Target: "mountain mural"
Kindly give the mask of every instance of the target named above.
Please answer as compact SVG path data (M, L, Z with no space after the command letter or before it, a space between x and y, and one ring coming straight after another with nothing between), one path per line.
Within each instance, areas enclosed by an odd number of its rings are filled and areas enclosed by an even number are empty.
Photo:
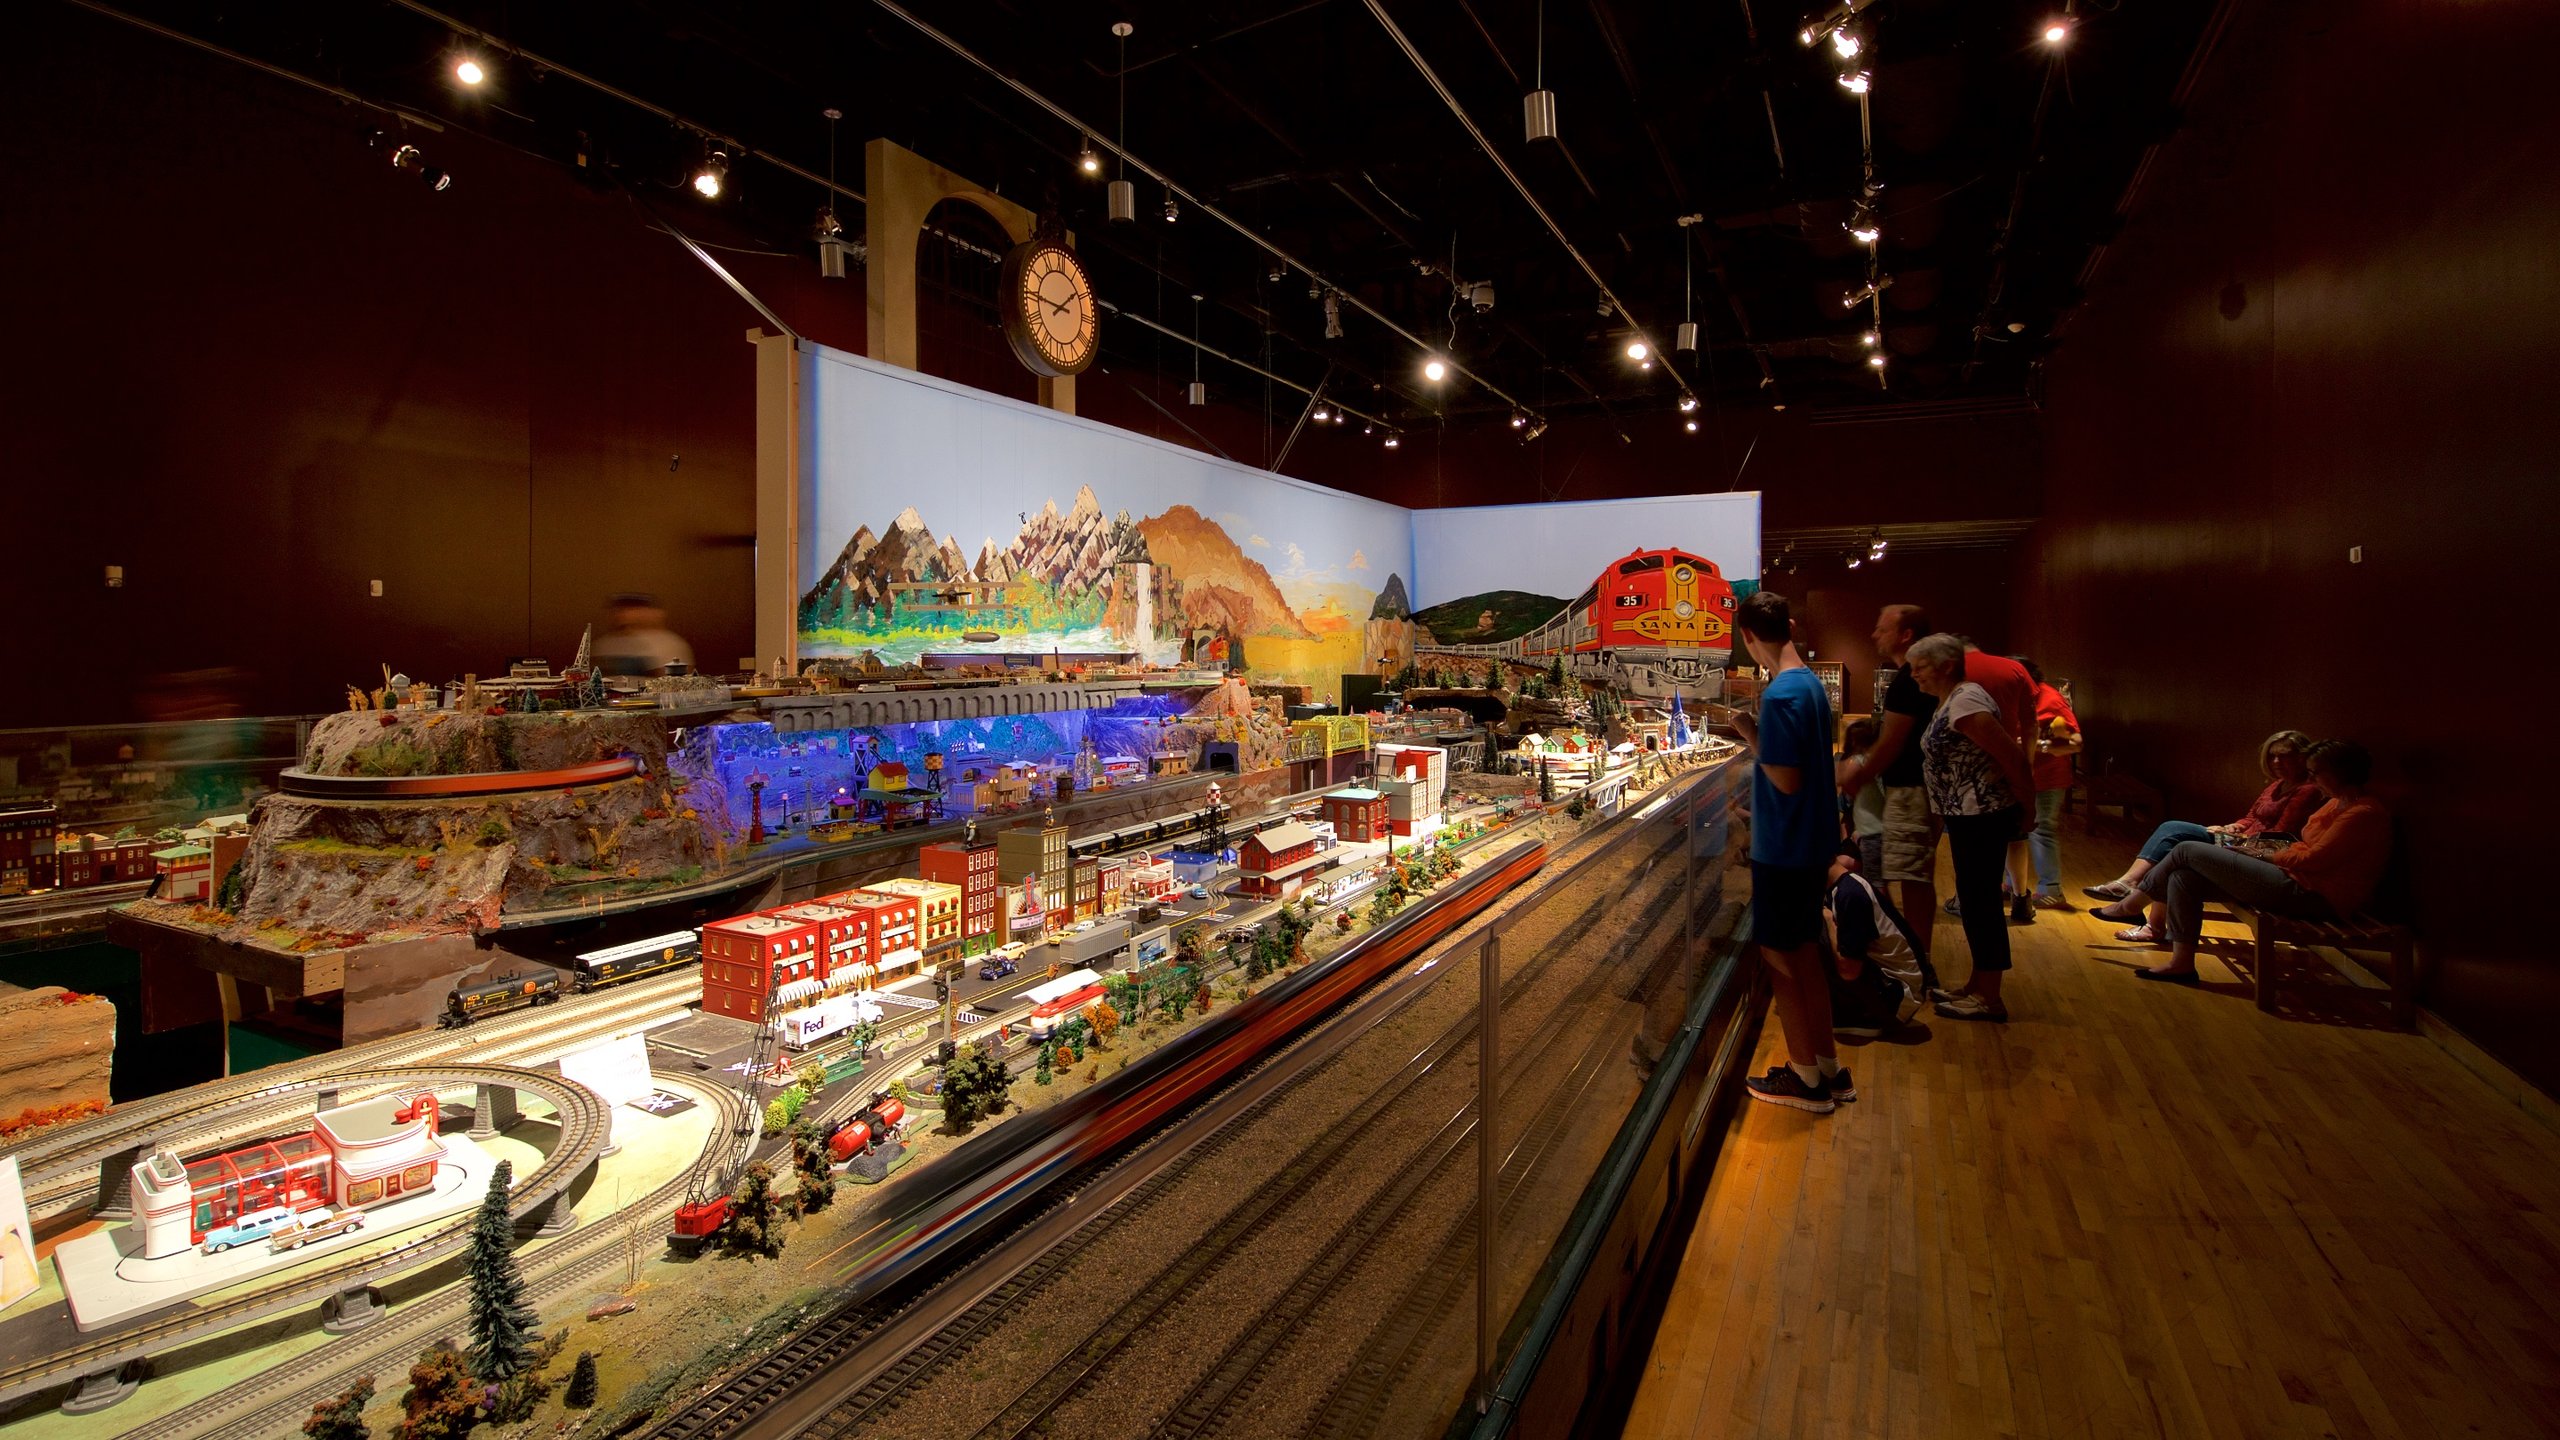
M868 526L858 527L835 562L800 600L804 625L814 616L837 616L880 604L892 583L964 580L972 578L971 568L954 539L936 539L917 511L912 506L901 511L884 535L875 536Z
M1379 591L1370 613L1371 620L1405 620L1411 618L1409 599L1400 575L1390 573L1383 589Z
M1411 618L1430 632L1439 644L1494 643L1519 637L1552 618L1568 605L1566 600L1521 591L1497 590L1455 599L1417 612Z
M1304 638L1309 634L1262 564L1245 554L1224 529L1188 505L1174 505L1162 514L1138 522L1136 528L1153 562L1168 569L1182 581L1182 601L1187 622L1195 627L1221 627L1241 636L1264 635Z

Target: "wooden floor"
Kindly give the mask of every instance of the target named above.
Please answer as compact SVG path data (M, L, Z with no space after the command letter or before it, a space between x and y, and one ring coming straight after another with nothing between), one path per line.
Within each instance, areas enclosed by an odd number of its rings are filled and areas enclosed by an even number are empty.
M2146 959L2085 914L2048 912L2016 931L2007 1026L1935 1020L1925 1041L1843 1046L1862 1098L1827 1117L1744 1103L1687 1249L1626 1430L1631 1437L2187 1437L2560 1436L2560 1137L2508 1104L2426 1038L2383 1031L2380 1000L2336 986L2310 1015L2263 1016L2224 966L2208 956L2203 991L2151 985L2127 973ZM2130 844L2066 837L2072 892L2123 862ZM1957 977L1967 968L1960 930L1939 916L1939 963ZM1755 1071L1778 1060L1773 1020Z

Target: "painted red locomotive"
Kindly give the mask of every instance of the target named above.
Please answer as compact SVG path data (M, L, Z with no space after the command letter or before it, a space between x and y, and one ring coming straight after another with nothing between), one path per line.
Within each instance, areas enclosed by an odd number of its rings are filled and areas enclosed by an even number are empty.
M1638 550L1605 568L1585 592L1551 620L1514 642L1521 657L1626 650L1729 650L1736 601L1733 588L1713 562L1681 550Z

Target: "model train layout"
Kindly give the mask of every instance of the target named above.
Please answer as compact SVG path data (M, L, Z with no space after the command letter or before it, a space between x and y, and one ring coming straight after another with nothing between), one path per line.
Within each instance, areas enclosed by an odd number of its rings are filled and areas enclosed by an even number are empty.
M438 1023L446 1029L466 1025L484 1016L552 1003L564 993L585 993L689 965L700 955L697 933L684 930L577 955L574 970L566 972L546 967L531 973L511 972L495 978L451 989Z

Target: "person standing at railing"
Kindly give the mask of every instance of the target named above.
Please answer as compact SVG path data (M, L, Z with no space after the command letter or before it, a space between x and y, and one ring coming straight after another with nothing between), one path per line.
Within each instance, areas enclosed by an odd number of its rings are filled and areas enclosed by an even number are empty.
M1831 739L1833 729L1827 694L1795 649L1789 604L1782 595L1763 589L1744 599L1735 626L1765 676L1756 718L1737 710L1731 723L1757 753L1752 782L1751 859L1753 932L1771 976L1788 1061L1745 1083L1752 1098L1817 1113L1830 1113L1837 1103L1857 1098L1850 1073L1837 1062L1828 979L1821 953L1825 877L1839 834Z

